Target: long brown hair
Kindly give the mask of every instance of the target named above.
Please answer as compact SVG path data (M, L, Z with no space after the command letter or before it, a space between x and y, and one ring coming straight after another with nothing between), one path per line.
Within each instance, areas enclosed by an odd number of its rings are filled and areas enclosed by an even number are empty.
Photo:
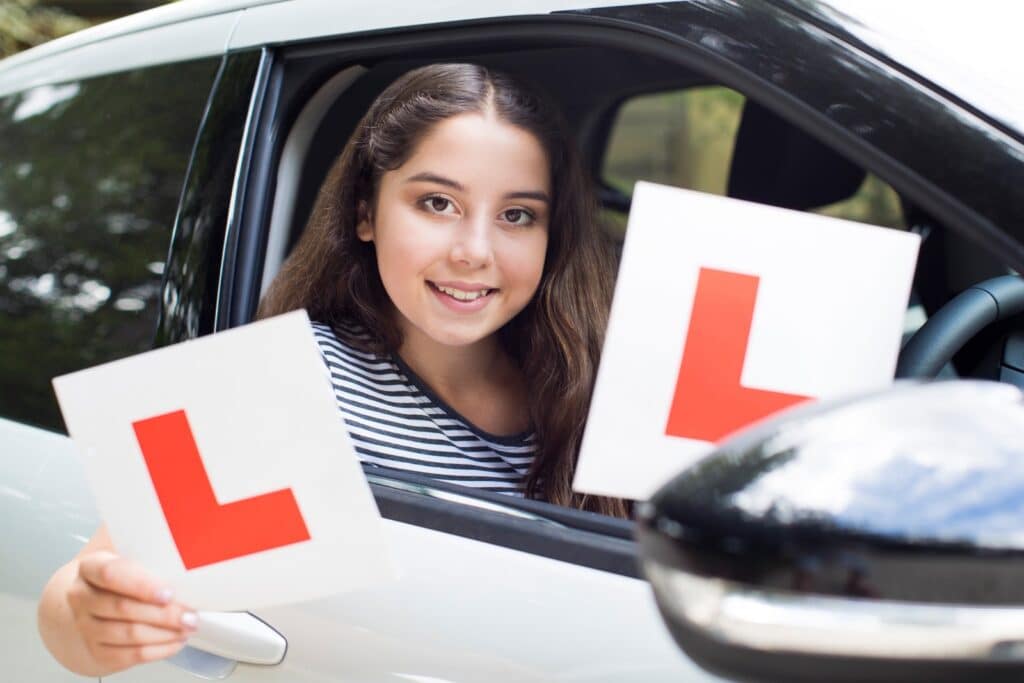
M261 303L259 318L305 307L311 318L335 326L344 321L361 323L376 338L366 351L395 353L403 341L377 269L374 245L357 239L356 228L361 212L374 205L381 176L405 163L419 141L436 124L459 113L492 111L502 120L534 134L549 156L553 193L547 250L540 286L529 304L498 332L505 349L522 369L531 399L529 409L537 440L536 456L525 480L526 496L624 518L628 511L625 501L574 493L571 484L592 392L611 299L615 268L609 245L598 226L592 192L569 133L557 110L538 94L505 75L472 64L438 64L411 70L384 90L363 117L322 185L307 227Z

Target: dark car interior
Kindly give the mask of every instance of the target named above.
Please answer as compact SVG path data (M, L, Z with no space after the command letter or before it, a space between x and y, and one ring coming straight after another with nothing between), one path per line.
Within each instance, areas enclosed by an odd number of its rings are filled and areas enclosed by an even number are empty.
M513 74L553 96L560 103L570 129L576 131L583 157L591 170L598 197L604 209L627 214L631 197L602 180L601 169L613 126L623 103L640 94L683 90L709 85L707 77L651 56L602 47L580 46L466 54L435 54L419 59L361 62L368 69L338 98L323 118L303 165L289 242L293 245L307 218L322 179L362 113L377 94L397 76L411 68L434 61L464 59ZM735 138L727 185L727 196L805 212L846 200L858 191L866 176L865 170L752 99L746 99ZM943 228L942 222L900 196L904 225L922 235L923 241L911 304L918 305L927 319L958 294L977 283L1009 272L998 260L959 235ZM1021 322L1012 316L996 325L990 325L963 343L941 375L1007 378L1002 350L1008 336ZM339 67L318 59L299 60L293 68L305 74L304 87L296 94L307 93Z

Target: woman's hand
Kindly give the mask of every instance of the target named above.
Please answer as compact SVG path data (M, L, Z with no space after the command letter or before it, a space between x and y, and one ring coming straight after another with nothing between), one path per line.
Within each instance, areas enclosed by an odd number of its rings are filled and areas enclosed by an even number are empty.
M134 665L169 657L180 650L199 622L196 613L187 607L174 601L170 590L136 563L114 553L105 529L101 528L77 557L55 573L44 591L39 608L39 628L45 644L58 661L73 672L89 676L104 676Z
M130 666L171 656L183 647L185 640L198 623L196 613L173 601L172 593L147 574L140 566L109 551L95 551L79 558L78 575L69 588L67 598L77 628L96 663L105 669L120 670Z

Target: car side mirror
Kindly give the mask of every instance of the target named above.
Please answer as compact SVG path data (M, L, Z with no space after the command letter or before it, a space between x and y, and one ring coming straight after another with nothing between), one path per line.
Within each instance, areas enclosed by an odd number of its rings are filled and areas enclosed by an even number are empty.
M747 681L1019 681L1024 674L1024 394L1014 386L992 382L953 381L922 384L904 383L866 397L799 408L748 429L719 446L714 453L674 478L638 509L638 532L643 566L666 624L680 647L700 665L720 675Z

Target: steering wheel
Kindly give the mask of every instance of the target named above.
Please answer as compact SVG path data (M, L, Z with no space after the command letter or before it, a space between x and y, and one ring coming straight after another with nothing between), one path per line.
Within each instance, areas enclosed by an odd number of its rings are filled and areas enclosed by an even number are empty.
M934 378L959 349L986 326L1024 312L1024 278L1016 275L1006 275L986 280L963 291L940 308L911 338L900 352L896 372L896 378Z

